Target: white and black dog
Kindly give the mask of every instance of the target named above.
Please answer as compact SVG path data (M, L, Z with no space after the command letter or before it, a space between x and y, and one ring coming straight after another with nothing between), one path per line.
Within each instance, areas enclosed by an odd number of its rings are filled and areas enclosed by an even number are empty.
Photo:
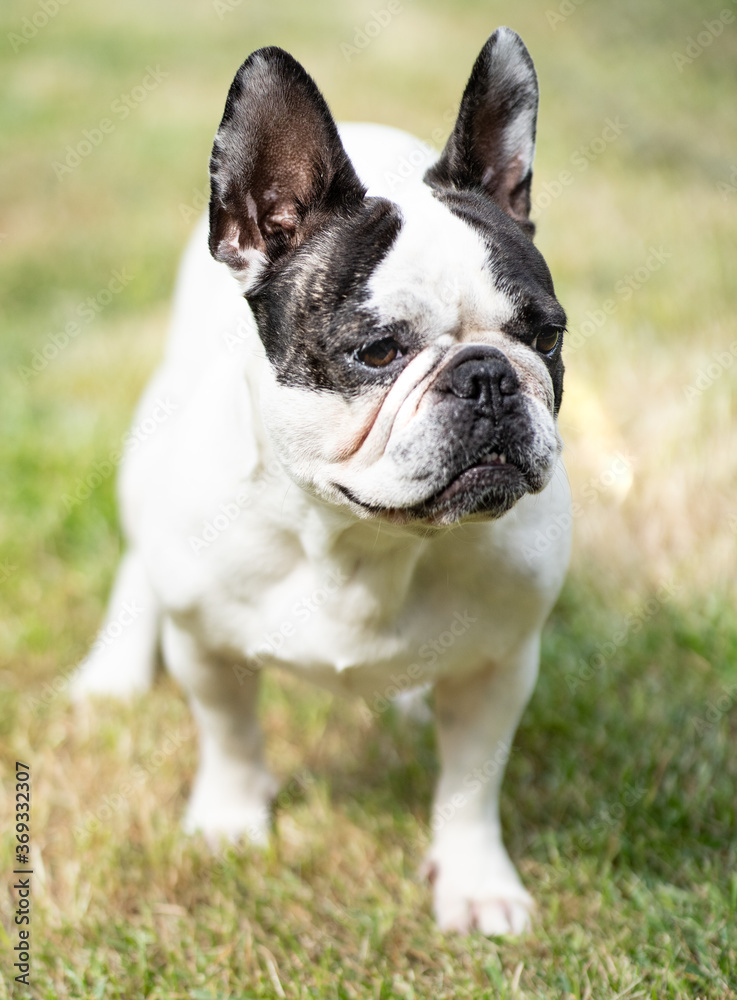
M547 531L550 543L529 556L538 533L565 522L570 500L557 425L563 378L561 346L565 320L546 262L531 241L530 190L539 91L533 63L519 36L501 27L487 41L472 71L451 136L439 159L395 185L397 163L416 163L419 140L394 129L371 125L337 127L315 83L291 56L276 47L249 56L233 80L212 153L208 252L206 223L197 229L181 268L167 353L138 407L137 424L163 405L171 416L126 455L120 477L122 516L129 549L121 564L102 636L78 673L74 693L128 694L151 684L159 636L165 661L190 698L200 735L200 763L186 819L189 830L265 842L275 784L264 763L256 706L260 669L275 664L341 692L372 698L403 685L432 683L442 769L433 809L433 841L428 859L438 923L443 929L519 932L528 925L532 903L503 847L498 810L500 779L518 721L536 682L542 628L563 582L570 546L566 533ZM463 620L434 663L417 650Z

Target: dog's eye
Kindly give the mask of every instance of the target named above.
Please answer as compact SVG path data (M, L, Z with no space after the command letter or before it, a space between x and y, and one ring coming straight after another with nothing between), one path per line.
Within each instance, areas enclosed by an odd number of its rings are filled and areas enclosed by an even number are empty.
M534 340L532 345L534 349L543 354L548 355L552 354L559 343L562 331L558 327L548 326L543 328Z
M365 345L356 352L356 358L363 364L371 368L386 367L402 355L401 346L392 338L388 337Z

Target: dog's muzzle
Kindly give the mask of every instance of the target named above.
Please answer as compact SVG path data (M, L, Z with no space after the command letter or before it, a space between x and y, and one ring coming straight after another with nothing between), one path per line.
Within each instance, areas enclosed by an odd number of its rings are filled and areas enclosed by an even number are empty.
M519 389L519 381L507 357L498 348L482 345L469 345L456 353L448 365L441 371L432 388L436 392L449 393L461 400L472 402L477 416L499 423L509 409L511 397L515 396Z

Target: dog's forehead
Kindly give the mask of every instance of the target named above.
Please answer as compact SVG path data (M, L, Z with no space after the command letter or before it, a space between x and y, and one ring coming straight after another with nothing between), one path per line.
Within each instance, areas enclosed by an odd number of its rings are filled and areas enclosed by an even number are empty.
M515 308L514 296L497 285L488 246L480 232L454 213L435 196L430 188L424 185L395 199L403 223L393 244L369 279L367 305L383 324L403 320L423 334L458 333L462 330L483 329L498 330L512 318Z

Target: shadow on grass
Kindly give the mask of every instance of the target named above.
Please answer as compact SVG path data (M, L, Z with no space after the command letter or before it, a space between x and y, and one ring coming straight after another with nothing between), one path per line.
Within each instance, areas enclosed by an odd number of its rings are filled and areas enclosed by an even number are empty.
M618 871L691 889L702 877L724 883L737 860L736 816L737 758L733 751L737 736L737 633L725 603L687 609L652 598L621 616L596 603L577 581L571 581L546 632L541 675L536 692L518 730L503 787L502 806L506 837L512 856L549 863L551 837L559 864L569 869L585 858ZM353 730L340 742L351 751L321 754L315 777L327 779L333 803L372 815L383 811L396 818L408 813L427 825L438 766L433 729L389 709L366 731ZM342 703L335 701L327 725L345 726Z

